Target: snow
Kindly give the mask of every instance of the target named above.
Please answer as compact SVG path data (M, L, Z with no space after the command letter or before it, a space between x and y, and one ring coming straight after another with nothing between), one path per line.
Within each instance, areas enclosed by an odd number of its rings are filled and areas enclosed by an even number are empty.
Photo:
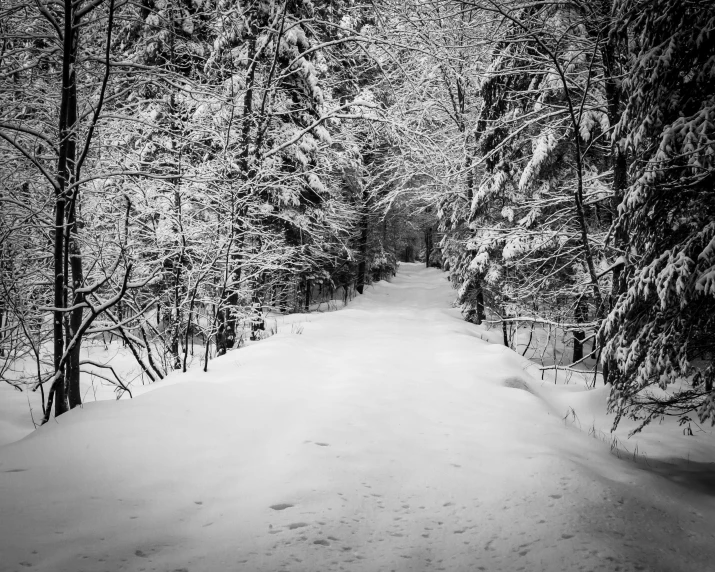
M0 383L0 446L20 439L31 433L37 424L41 423L43 415L42 396L39 390L34 392L27 388L22 392L7 383ZM114 336L100 334L87 339L83 344L81 358L112 367L132 392L140 389L142 384L148 381L129 350ZM108 370L90 365L83 365L80 377L81 396L84 403L117 399L117 386L106 382L102 377L113 376ZM25 378L36 375L35 361L27 358L13 363L16 375ZM48 342L43 349L43 357L46 362L51 360L52 346ZM101 378L91 373L96 371ZM127 393L119 397L128 398ZM197 356L204 353L198 351Z
M605 404L605 390L586 391L580 384L559 385L530 376L531 362L488 339L495 332L464 322L451 304L455 294L442 272L404 263L392 283L380 282L340 311L284 317L277 334L210 362L208 374L197 368L134 391L135 399L92 402L55 420L19 441L0 448L0 570L89 571L285 571L350 570L362 571L591 570L711 570L715 549L715 509L712 464L712 435L706 432L687 439L670 426L671 442L653 440L648 463L612 454L609 439L591 438L586 426ZM703 459L685 463L685 443ZM584 426L562 419L571 406Z
M42 420L41 404L37 394L22 392L5 383L0 383L0 445L16 441L24 437L34 429L33 416L38 424Z

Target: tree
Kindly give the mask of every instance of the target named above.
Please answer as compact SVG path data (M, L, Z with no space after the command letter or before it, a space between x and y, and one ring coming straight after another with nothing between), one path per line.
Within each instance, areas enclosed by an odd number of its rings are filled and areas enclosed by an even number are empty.
M701 421L715 421L714 366L712 344L715 333L715 200L713 196L715 135L712 118L715 108L715 52L713 37L715 7L709 2L643 1L625 0L618 4L619 25L612 34L630 37L629 72L622 86L629 99L613 138L621 150L632 155L628 186L619 209L615 230L628 238L628 247L623 255L625 285L601 331L606 340L605 356L614 366L609 407L616 412L616 423L625 415L641 420L638 430L660 415L673 414L687 421L689 413L696 411Z
M131 282L132 264L118 239L108 251L83 230L85 220L82 214L83 193L88 189L97 190L98 175L93 169L98 147L97 132L105 105L120 94L111 89L114 20L117 12L114 2L68 1L52 4L11 1L1 15L4 35L0 94L3 112L0 128L0 139L9 164L19 168L17 174L10 177L12 187L26 194L31 191L28 213L51 201L55 219L48 229L47 219L34 217L35 228L46 242L52 244L52 262L43 268L53 286L51 292L41 289L38 300L28 306L33 312L52 313L53 360L49 378L38 370L38 384L50 383L45 419L49 418L53 400L56 416L81 404L80 385L80 348L94 321L119 303L128 289L138 285ZM24 313L28 305L22 304L13 306ZM89 266L86 259L88 251L93 249ZM18 326L26 319L17 314Z

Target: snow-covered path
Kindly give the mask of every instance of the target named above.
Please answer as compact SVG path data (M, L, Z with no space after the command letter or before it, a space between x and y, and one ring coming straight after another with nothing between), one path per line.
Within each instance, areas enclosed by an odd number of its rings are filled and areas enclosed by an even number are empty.
M450 304L454 294L442 273L405 264L393 283L379 283L343 311L303 316L299 324L280 324L278 335L209 363L210 371L178 375L131 401L93 403L70 413L19 442L0 448L0 570L106 571L434 571L715 570L715 503L710 489L681 486L609 454L609 445L565 424L548 388L525 373L523 360L505 348L482 341L480 328L463 322Z

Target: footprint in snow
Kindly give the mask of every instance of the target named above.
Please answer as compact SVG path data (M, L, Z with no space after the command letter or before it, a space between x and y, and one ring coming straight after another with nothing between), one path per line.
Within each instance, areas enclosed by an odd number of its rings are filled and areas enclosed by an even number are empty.
M321 539L313 541L313 544L318 545L328 546L331 544L326 540Z
M308 526L308 523L302 522L295 522L297 523L292 523L288 525L288 529L292 530Z
M270 508L277 511L281 511L290 508L294 507L294 505L289 503L281 503L273 505L272 505L268 508Z
M328 443L320 442L315 442L315 445L322 447L326 447L330 445Z

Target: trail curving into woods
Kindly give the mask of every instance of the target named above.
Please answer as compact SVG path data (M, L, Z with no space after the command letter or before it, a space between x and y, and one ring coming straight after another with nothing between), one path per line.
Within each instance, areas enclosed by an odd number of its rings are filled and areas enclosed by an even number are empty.
M379 282L343 310L321 314L294 315L279 323L277 335L213 361L207 374L197 369L156 384L133 400L92 403L66 414L22 440L0 448L0 571L144 571L445 571L708 570L715 561L715 503L706 483L683 485L610 454L609 445L563 422L553 391L525 372L525 360L504 347L486 342L481 328L460 320L445 273L405 263L392 283Z

